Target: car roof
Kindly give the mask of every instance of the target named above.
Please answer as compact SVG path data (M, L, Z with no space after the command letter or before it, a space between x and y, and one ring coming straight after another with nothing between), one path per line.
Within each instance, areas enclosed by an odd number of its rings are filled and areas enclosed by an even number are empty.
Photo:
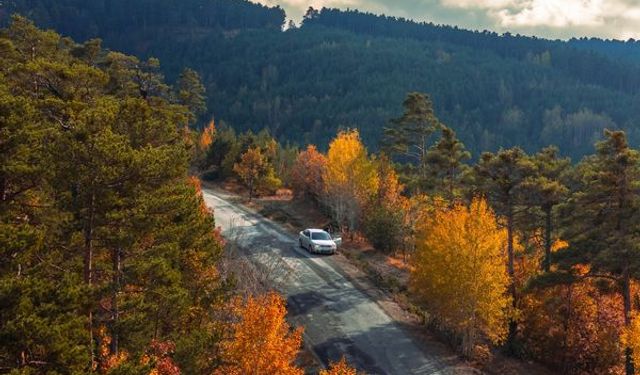
M325 232L325 230L319 229L305 229L308 230L310 232Z

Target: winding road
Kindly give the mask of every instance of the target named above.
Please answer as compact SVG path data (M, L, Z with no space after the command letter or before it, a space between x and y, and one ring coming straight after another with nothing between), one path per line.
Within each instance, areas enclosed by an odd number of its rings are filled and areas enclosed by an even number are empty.
M351 365L368 374L455 374L470 373L447 363L439 353L429 353L427 349L420 346L406 329L388 315L373 298L350 282L332 257L312 255L298 247L297 240L277 224L242 206L232 203L229 195L205 188L203 193L206 204L214 210L216 224L222 228L223 236L238 242L252 262L271 269L279 280L276 288L286 296L291 323L305 326L304 341L325 366L331 361L337 361L344 355Z

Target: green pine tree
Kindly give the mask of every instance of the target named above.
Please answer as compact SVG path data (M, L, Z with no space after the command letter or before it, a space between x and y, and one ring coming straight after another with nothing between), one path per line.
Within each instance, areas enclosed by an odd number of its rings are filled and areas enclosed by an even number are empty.
M430 191L436 193L441 193L447 200L452 201L461 198L463 187L463 178L469 168L464 162L471 158L471 154L466 150L464 145L456 136L455 132L451 129L443 125L441 128L441 138L428 151L426 157L426 162L428 170Z
M640 229L640 153L629 146L624 132L606 130L605 139L596 145L597 153L584 159L577 167L575 182L578 187L562 210L565 220L565 237L571 246L568 250L558 253L557 260L562 269L570 271L575 264L586 264L590 266L589 277L599 277L613 281L622 297L626 326L631 323L632 308L631 281L640 278L640 250L637 234ZM628 375L635 373L631 350L628 346L625 351L626 359L625 369Z
M507 268L511 281L509 291L512 297L514 309L518 304L518 295L515 280L515 259L514 244L518 218L523 200L521 193L523 184L527 177L533 173L535 167L526 153L521 149L517 147L493 153L484 153L474 169L478 192L486 196L498 215L505 219L503 223L507 230ZM507 347L512 348L517 330L517 323L514 319L510 321L509 332Z
M400 118L391 120L391 126L384 128L383 148L387 154L404 165L403 171L412 190L424 190L427 184L428 176L428 154L432 135L441 125L434 112L432 102L429 96L421 93L413 92L408 95L403 104L405 112Z
M554 223L554 208L565 200L569 192L568 188L565 184L564 177L570 169L571 165L570 159L559 157L559 151L556 147L552 146L544 149L532 156L532 161L534 165L533 173L525 179L522 187L524 202L528 207L536 208L535 212L529 212L535 228L543 227L544 247L545 254L542 264L544 272L549 272L551 264L551 253L552 249L555 224ZM542 220L543 224L539 224Z

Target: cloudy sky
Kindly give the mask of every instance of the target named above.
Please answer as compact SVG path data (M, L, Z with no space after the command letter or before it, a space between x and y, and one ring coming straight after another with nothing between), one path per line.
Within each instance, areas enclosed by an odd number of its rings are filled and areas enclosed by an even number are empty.
M279 5L285 9L289 17L299 21L309 5L316 8L327 7L348 8L399 16L442 24L450 24L473 29L487 29L499 32L509 31L523 34L565 39L570 37L593 36L608 38L626 39L631 38L640 39L640 0L252 0L269 5Z

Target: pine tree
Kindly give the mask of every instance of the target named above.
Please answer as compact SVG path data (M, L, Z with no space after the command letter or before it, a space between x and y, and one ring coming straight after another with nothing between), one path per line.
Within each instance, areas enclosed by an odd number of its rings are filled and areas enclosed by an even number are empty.
M22 18L16 18L11 27L0 32L0 42L9 52L0 56L0 139L0 250L0 367L31 373L87 373L128 361L135 364L155 337L162 342L175 341L181 367L187 363L195 374L209 367L201 363L215 355L216 332L214 310L220 299L220 283L215 265L220 253L220 242L210 212L202 209L203 200L188 179L189 146L180 129L187 123L189 109L174 101L157 71L157 61L139 62L136 58L100 50L95 41L79 45L52 32L42 32Z
M509 290L513 303L513 308L517 307L518 299L515 281L515 242L516 222L519 212L519 208L522 203L522 197L521 193L522 185L526 178L532 174L534 166L527 155L519 147L506 150L502 150L496 153L484 153L479 162L474 168L474 172L478 186L478 192L485 195L498 215L503 216L505 221L503 224L507 231L507 268L511 283ZM513 319L510 323L508 346L512 346L517 328L517 322Z
M462 180L465 173L469 168L464 162L471 158L471 154L466 150L464 144L458 140L454 131L443 125L441 127L441 138L429 150L426 155L426 162L428 170L430 191L443 194L447 200L453 201L462 197Z
M583 160L576 169L577 190L562 209L566 217L565 238L571 246L568 250L558 253L558 261L563 269L572 270L572 266L578 264L587 264L589 269L588 276L614 280L622 297L625 324L628 328L632 322L632 307L631 286L632 280L640 278L640 251L637 238L640 220L640 153L629 146L624 131L606 131L605 139L596 145L596 154ZM627 346L625 351L626 361L625 367L627 375L634 374L633 352L631 347Z
M387 154L405 165L409 179L414 190L424 190L428 177L428 171L427 158L431 136L441 125L434 112L430 97L421 93L413 92L408 95L403 104L405 112L400 118L391 120L391 126L384 129L383 148Z
M564 176L569 170L571 163L570 159L560 157L557 147L547 147L532 157L534 168L532 175L526 178L522 186L522 195L526 205L539 208L543 216L543 225L538 224L538 215L533 215L536 222L533 226L544 228L544 243L545 255L542 263L544 271L549 272L550 270L554 230L553 210L558 204L562 203L568 193L568 189L563 180Z
M188 114L190 117L190 122L194 122L197 116L206 112L206 91L204 86L201 82L199 74L192 69L186 68L181 73L176 86L178 102L188 109Z

